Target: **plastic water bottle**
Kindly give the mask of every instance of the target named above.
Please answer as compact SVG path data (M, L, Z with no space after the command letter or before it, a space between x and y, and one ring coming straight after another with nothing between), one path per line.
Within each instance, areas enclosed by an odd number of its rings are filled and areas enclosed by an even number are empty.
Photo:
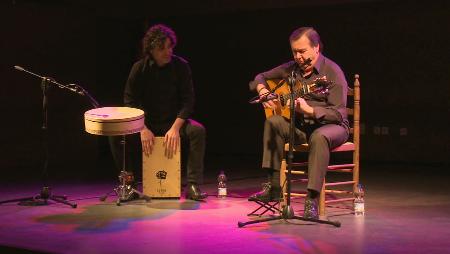
M218 198L225 198L227 195L227 187L226 182L227 180L223 170L221 170L219 175L218 178Z
M358 216L362 216L365 214L364 197L365 192L363 187L362 184L358 184L357 187L357 188L354 194L355 195L354 204L354 214Z

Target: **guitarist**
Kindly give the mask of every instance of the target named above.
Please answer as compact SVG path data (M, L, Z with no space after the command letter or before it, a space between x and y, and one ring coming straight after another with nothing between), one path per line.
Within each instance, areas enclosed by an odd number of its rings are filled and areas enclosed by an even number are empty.
M323 46L318 33L311 27L300 27L290 34L289 40L294 60L290 61L268 71L259 74L249 83L250 90L255 90L259 95L261 100L264 101L264 96L270 92L267 80L278 79L286 79L288 75L293 75L303 84L312 82L318 78L325 78L332 83L327 94L310 94L295 100L295 109L297 116L295 135L295 144L308 143L310 147L308 162L308 193L305 201L304 218L318 218L318 200L329 162L330 150L346 142L349 135L349 124L346 111L347 89L347 82L340 67L322 54ZM278 200L282 197L280 185L280 170L284 146L289 140L289 119L279 115L274 115L266 119L264 127L262 168L267 171L269 183L263 183L263 190L251 196L248 200L257 199L265 202ZM278 104L275 100L263 102L264 108L276 108Z

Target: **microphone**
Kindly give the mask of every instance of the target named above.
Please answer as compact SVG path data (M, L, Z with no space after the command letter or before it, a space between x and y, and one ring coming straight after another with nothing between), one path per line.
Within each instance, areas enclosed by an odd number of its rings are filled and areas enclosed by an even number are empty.
M15 69L21 71L25 71L25 69L23 67L19 66L15 65L17 66L14 66Z
M307 58L302 64L294 64L292 68L291 73L287 75L288 76L283 79L289 84L293 84L296 82L297 76L298 69L303 70L308 66L310 65L312 61L311 58Z
M83 90L79 85L75 84L69 84L67 85L67 89L68 89L72 91L81 95L85 95L84 91Z
M279 98L278 97L278 95L274 93L268 93L268 94L262 97L257 97L257 99L252 100L248 103L253 104L254 104L266 102L271 100Z
M41 76L25 69L23 67L15 65L14 68L19 71L23 71L39 78L43 80L43 82L47 82L52 83L58 87L63 89L67 89L71 91L80 95L87 96L89 97L92 103L97 108L99 104L92 98L84 88L74 83L66 85L58 83L54 78Z
M304 62L304 63L299 66L302 70L303 69L308 66L311 65L312 60L311 58L307 58Z

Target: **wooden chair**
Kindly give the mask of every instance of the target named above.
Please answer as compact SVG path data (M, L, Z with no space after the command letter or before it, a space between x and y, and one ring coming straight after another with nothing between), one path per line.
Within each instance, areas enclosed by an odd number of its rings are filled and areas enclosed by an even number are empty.
M339 172L351 174L352 178L345 181L338 181L328 182L326 177L320 194L319 205L319 216L325 216L325 205L333 203L349 201L354 201L353 194L356 190L359 181L360 159L359 161L360 149L360 91L359 74L354 75L354 89L349 88L348 95L348 101L353 101L352 107L346 107L350 122L350 136L349 141L336 148L331 151L331 159L334 153L339 153L343 152L352 153L351 163L330 165L328 167L328 172ZM291 176L291 181L307 182L307 162L293 162L291 172L292 176L298 175L303 176L303 179L295 180ZM289 150L289 144L285 144L284 153L280 173L280 183L283 188L284 198L287 195L285 182L286 180L287 167L286 156ZM294 145L294 152L300 152L307 153L309 150L308 144ZM306 192L302 193L295 193L291 191L291 197L306 197ZM346 186L352 186L352 190L341 188ZM332 199L327 198L327 194L336 197ZM284 202L280 204L285 206L286 197Z

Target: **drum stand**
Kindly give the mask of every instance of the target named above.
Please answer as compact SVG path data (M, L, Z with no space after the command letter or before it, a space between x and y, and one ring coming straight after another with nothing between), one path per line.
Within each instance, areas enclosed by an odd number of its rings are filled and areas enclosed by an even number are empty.
M47 116L47 103L48 105L47 93L49 82L57 83L47 78L38 75L22 69L20 70L25 71L41 78L41 87L43 94L43 102L42 106L43 118L42 132L43 138L43 150L44 154L43 167L43 172L44 186L41 191L39 195L22 198L0 201L0 204L12 202L17 202L21 205L33 206L48 205L48 200L52 200L56 202L65 204L70 206L74 208L78 207L76 203L71 203L67 201L67 196L63 195L53 195L51 192L51 188L47 186L48 170L47 172L48 167L49 155L48 149Z
M128 201L135 200L136 194L138 197L138 199L143 199L148 202L151 201L151 197L148 196L137 190L133 186L134 180L133 173L126 171L126 160L125 162L126 154L125 148L126 146L126 136L122 134L121 146L122 144L122 169L119 175L119 183L121 184L100 198L100 201L105 201L108 196L114 192L117 196L116 205L120 206L122 202L126 202Z

